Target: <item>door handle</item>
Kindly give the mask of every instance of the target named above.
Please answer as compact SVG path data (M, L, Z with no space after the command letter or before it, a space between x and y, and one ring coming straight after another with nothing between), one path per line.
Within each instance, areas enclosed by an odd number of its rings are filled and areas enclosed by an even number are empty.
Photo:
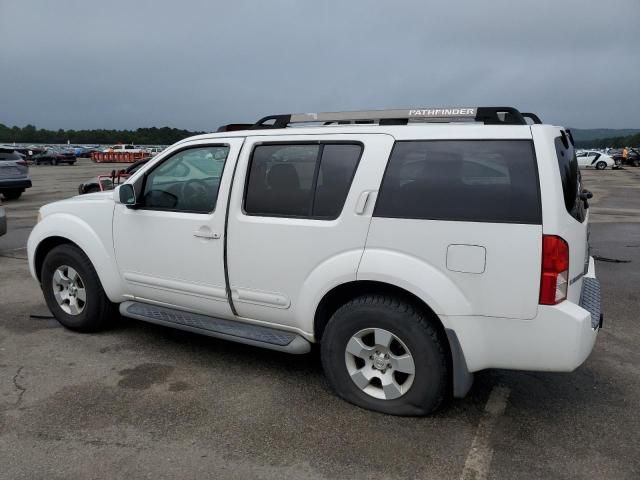
M199 230L197 230L193 232L194 237L196 237L206 239L220 239L220 234L215 232Z
M363 215L365 211L371 192L372 191L364 191L360 196L356 204L355 211L356 215Z

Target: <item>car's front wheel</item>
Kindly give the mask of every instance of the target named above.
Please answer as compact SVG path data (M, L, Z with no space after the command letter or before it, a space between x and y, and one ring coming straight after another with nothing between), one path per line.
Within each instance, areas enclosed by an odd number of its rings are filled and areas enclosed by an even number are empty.
M446 349L446 341L434 326L431 319L415 306L394 297L382 295L365 295L354 299L338 309L330 320L323 335L321 348L323 368L330 383L340 397L363 408L394 415L418 416L430 414L442 403L448 390L449 372Z
M607 165L606 162L602 161L596 163L596 169L601 170L602 170L606 169Z
M41 286L47 306L58 321L64 326L70 329L83 332L94 332L105 328L116 318L117 312L114 304L110 302L104 291L98 276L88 257L76 245L64 244L54 248L46 255L41 272Z

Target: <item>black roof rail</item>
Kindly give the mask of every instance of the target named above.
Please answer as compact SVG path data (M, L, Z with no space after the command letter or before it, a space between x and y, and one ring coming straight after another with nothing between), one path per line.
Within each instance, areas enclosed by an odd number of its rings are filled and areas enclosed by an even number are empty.
M354 124L377 123L381 125L405 125L411 122L430 122L437 123L460 122L481 122L488 125L527 125L525 116L513 107L450 107L448 108L421 108L386 110L354 111L270 115L262 118L252 125L249 129L276 129L285 128L291 124L318 123L326 125L335 124ZM533 114L525 114L530 118L540 120Z
M248 123L249 124L241 123L230 123L232 124L228 124L220 126L216 131L217 132L225 132L242 130L246 130L251 128L254 124Z
M528 112L523 112L522 115L525 119L528 118L532 120L534 124L542 124L542 122L538 115Z

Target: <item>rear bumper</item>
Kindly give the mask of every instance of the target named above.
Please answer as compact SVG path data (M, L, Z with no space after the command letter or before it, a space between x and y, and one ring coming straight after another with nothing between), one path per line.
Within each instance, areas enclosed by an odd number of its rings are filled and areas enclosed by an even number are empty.
M4 179L0 180L0 190L7 189L24 189L32 187L32 181L28 178L19 178L17 179Z
M447 317L444 321L456 332L468 367L470 372L491 368L544 371L568 372L574 370L586 360L592 351L601 324L600 293L595 274L593 258L591 258L588 271L583 282L583 293L580 305L567 301L554 306L539 305L537 316L531 320L524 320L490 317Z

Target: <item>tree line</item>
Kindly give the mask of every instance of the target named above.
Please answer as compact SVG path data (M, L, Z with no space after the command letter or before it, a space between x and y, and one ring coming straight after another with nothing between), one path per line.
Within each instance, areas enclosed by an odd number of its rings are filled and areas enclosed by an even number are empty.
M0 123L0 143L30 143L63 144L69 142L73 144L108 144L127 143L145 145L169 145L185 138L206 132L194 132L183 129L164 127L139 128L135 130L114 130L104 129L82 130L54 130L40 129L33 125L27 125L23 128L15 126L9 127Z
M614 148L633 147L640 146L640 133L632 135L608 138L604 138L587 141L576 142L578 147L585 148L603 148L610 147Z

